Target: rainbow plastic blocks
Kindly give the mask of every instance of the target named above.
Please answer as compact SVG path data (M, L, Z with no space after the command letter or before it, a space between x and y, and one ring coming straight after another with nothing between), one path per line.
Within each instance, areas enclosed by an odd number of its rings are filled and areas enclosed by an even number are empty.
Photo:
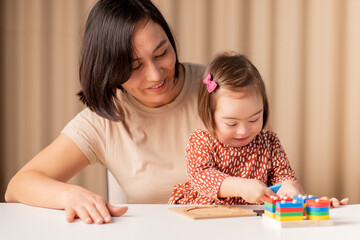
M314 200L310 200L306 201L306 218L310 220L328 220L329 218L330 201L329 200L325 200L315 199Z
M276 217L276 202L283 201L290 201L294 200L290 197L284 196L271 196L269 197L265 197L264 204L264 214L267 216L274 218Z
M281 196L275 196L265 197L264 206L265 210L263 216L263 222L284 228L291 227L305 227L328 226L333 225L333 221L330 219L329 214L330 200L321 200L313 196L309 195L307 196L294 196L293 198L289 197Z
M303 205L303 216L306 216L306 201L308 200L317 199L317 197L312 195L297 195L299 196L294 196L293 199L297 200L297 201L302 203Z
M297 201L298 200L288 201L283 200L281 201L276 202L276 215L275 219L279 221L299 221L303 220L303 205L302 203Z
M279 221L300 221L305 219L310 220L328 220L329 216L330 200L321 200L314 196L310 195L304 196L300 195L298 196L294 196L293 198L285 196L275 196L265 197L264 206L264 214L269 217L273 218Z

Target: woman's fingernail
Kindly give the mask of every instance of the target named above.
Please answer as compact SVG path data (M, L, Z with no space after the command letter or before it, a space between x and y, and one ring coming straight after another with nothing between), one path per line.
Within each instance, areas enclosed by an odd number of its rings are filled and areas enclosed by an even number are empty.
M90 219L89 217L85 219L86 224L87 223L91 223L91 217Z
M111 220L112 219L108 216L106 217L105 218L105 222L110 222Z

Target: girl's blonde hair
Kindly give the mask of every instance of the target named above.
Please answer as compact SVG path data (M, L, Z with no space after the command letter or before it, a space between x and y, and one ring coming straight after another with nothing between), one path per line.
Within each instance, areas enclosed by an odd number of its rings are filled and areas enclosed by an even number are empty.
M215 90L209 93L205 84L201 83L199 88L198 107L198 112L201 119L208 131L214 136L214 113L216 106L216 97L219 89L223 88L228 90L235 91L235 92L245 87L253 87L262 96L264 109L263 114L263 128L265 125L269 115L269 105L264 82L258 70L245 55L233 53L226 53L226 52L216 56L207 66L203 76L204 79L209 73L212 75L212 80L218 84Z

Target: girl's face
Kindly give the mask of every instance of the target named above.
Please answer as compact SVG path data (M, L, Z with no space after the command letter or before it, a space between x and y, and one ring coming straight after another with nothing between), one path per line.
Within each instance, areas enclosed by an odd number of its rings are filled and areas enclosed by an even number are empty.
M228 145L235 147L241 147L250 143L254 138L261 131L263 123L263 100L260 94L258 94L253 88L243 88L245 89L237 92L220 88L215 97L217 102L214 113L215 129L215 134L220 141Z
M180 91L182 86L182 82L178 81L177 85L174 85L174 80L176 57L174 50L165 32L162 27L151 20L142 20L136 24L133 37L132 43L134 47L133 64L133 71L128 81L121 86L129 93L144 105L150 107L159 107L172 101L177 96Z

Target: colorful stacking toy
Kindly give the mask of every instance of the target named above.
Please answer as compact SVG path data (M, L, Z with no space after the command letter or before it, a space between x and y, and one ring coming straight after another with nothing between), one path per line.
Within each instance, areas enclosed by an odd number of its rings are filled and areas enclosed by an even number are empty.
M264 204L264 209L263 222L269 223L275 225L282 227L293 227L326 226L333 225L333 222L330 218L329 214L330 204L330 200L321 200L314 196L310 195L304 196L300 195L298 196L294 196L293 198L285 196L275 196L265 197Z
M312 199L314 200L310 200L306 201L306 218L310 220L328 220L329 218L330 201L328 200Z
M284 196L272 196L268 197L265 197L264 204L264 213L265 215L270 217L275 218L276 214L276 202L282 201L290 201L294 200L290 197Z
M293 199L299 201L297 202L301 202L303 205L303 216L306 216L306 201L308 200L317 199L318 197L311 195L297 195L299 196L294 196Z
M282 200L283 201L276 202L276 215L275 219L279 221L299 221L303 220L303 205L302 203L297 201L297 200L288 201Z

